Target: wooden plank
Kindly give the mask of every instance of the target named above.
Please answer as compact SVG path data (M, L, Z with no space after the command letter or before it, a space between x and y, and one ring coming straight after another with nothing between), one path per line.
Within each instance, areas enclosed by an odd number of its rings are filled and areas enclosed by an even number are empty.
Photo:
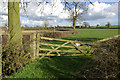
M60 57L60 53L56 51L56 52ZM56 49L52 46L51 47L52 49Z
M45 37L41 37L41 39L48 40L52 40L61 41L68 42L68 41L70 42L83 44L89 45L87 44L92 45L92 43L88 43L76 41L67 40L61 39L51 38Z
M81 49L72 42L71 43L79 52L84 54L85 55L86 55L86 51L82 50L79 50Z
M44 43L40 43L41 45L52 46L61 46L58 44L54 44ZM79 46L79 49L88 49L86 48L87 46L88 45L84 46ZM72 48L76 48L73 46L64 46L62 47Z
M68 54L66 55L62 55L65 56L81 56L85 54ZM92 54L87 54L84 56L90 56Z
M54 38L42 37L41 38L41 39L50 40L54 40L61 41L65 41L66 42L70 40L68 40L58 39Z
M82 53L79 48L80 47L77 47L72 41L71 44L81 53Z
M59 56L56 54L48 54L50 55L43 54L39 54L39 56L44 56L42 55L49 56Z
M60 55L63 56L81 56L85 54L67 54L65 55ZM42 55L49 56L59 56L56 54L51 54L47 55L43 54L39 54L39 56L44 56ZM90 56L92 54L86 54L86 56Z
M46 54L48 55L54 51L60 48L61 47L62 47L69 43L69 41L68 41L63 44L59 46L53 50L52 50ZM45 58L45 55L40 58L41 60L44 56Z
M55 44L43 43L39 43L42 45L53 46L61 46L59 44ZM73 46L64 46L62 47L74 48Z
M108 40L120 37L120 34L112 37L111 37L104 39L93 42L94 44L97 43L103 42Z
M60 52L65 52L65 53L69 52L74 53L72 52L77 53L79 53L79 51L66 50L58 50L48 49L40 48L40 50L49 51L53 50L51 51L56 52L54 51Z

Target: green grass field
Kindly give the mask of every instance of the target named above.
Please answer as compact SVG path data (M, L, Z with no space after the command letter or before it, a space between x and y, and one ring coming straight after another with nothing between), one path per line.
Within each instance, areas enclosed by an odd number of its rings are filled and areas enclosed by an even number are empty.
M80 32L79 33L68 36L63 38L64 39L75 40L79 40L85 42L91 42L99 40L113 36L118 35L118 29L76 29Z
M115 26L111 25L110 28L115 28L120 27L120 26ZM108 27L106 26L99 26L102 27Z
M27 64L26 65L25 67L18 72L14 73L10 76L7 77L14 78L78 78L83 77L82 72L83 70L83 72L88 69L92 67L92 65L95 65L92 62L92 57L95 57L93 56L89 56L91 57L86 56L70 57L66 57L60 56L62 57L57 57L47 58L41 59L43 60L38 59L34 60L34 61ZM74 34L64 38L62 39L77 40L75 39L85 42L90 42L95 41L106 38L116 35L118 35L118 30L116 29L76 29L81 32L80 33ZM53 43L55 42L50 42ZM80 72L82 73L79 73Z

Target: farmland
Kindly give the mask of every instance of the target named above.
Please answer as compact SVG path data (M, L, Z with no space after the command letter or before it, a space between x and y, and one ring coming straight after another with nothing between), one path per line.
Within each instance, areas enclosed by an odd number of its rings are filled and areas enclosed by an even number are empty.
M10 76L7 77L14 78L79 78L83 77L84 73L84 71L86 71L90 68L94 67L94 62L92 58L94 58L94 56L84 56L70 57L66 57L60 56L62 57L56 57L48 58L50 57L44 58L41 60L39 58L25 65L25 67L18 72L14 73ZM80 32L78 33L76 33L63 38L61 39L75 40L79 40L85 42L91 42L99 40L110 37L116 35L118 35L118 30L116 29L78 29L76 30ZM54 43L53 41L52 43Z
M61 1L63 0L48 0L50 1L43 0L39 2L38 1L32 2L34 1L14 0L8 0L0 3L0 9L2 10L0 18L1 23L0 24L2 30L1 39L1 46L0 46L2 50L0 50L1 54L1 65L0 69L3 73L0 73L0 79L4 78L8 78L8 80L12 80L16 79L19 80L30 79L34 80L39 79L57 80L65 78L79 80L94 80L92 79L99 80L97 79L108 80L110 79L117 80L120 78L120 56L119 51L120 45L120 35L119 31L120 29L117 10L118 9L117 2L114 3L97 1L88 0L82 1L81 0L76 2L75 0L71 1L67 0ZM5 80L7 79L2 79Z
M114 25L110 26L110 28L119 28L120 26L112 26ZM108 26L101 26L99 27L104 27L104 28Z
M118 35L118 29L76 29L80 32L79 33L71 35L67 37L64 37L64 39L75 40L79 40L85 42L91 42L99 40L110 37L116 35Z

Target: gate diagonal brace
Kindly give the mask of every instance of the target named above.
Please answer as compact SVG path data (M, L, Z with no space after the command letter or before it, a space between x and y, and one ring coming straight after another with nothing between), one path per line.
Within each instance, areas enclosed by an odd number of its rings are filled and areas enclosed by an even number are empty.
M55 51L61 47L62 47L69 43L69 41L67 41L67 42L59 46L53 50L52 50L45 55L44 55L41 57L39 58L41 59L45 57L47 55L48 55L54 51Z
M79 47L77 47L72 41L71 43L75 48L77 50L81 53L84 53L82 54L86 55L84 52L79 49Z
M90 50L93 48L91 46L89 50L89 51L85 52L87 51L81 50L80 49L80 48L73 43L75 42L71 42L71 43L75 48L77 50L81 53L83 53L86 57L87 54L86 53L90 52L88 53L92 52ZM87 48L86 47L86 49L87 49Z
M56 51L55 51L58 55L59 57L60 55L60 53ZM55 48L52 46L51 47L54 51Z

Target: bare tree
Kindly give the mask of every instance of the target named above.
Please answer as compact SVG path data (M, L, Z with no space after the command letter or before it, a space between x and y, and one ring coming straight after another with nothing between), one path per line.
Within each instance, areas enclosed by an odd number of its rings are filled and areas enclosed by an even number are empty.
M7 23L5 23L4 26L7 27Z
M98 24L96 25L97 29L100 25Z
M106 22L108 23L106 25L109 29L111 24L110 23L110 22Z
M65 5L66 9L70 12L70 18L72 19L73 25L73 29L75 32L75 28L77 20L80 20L77 18L81 17L82 14L86 13L88 9L86 4L86 0L85 2L75 1L74 0L69 2L70 1L63 0L65 1ZM88 0L88 1L93 5L92 2L91 2Z
M85 27L86 28L90 26L88 22L83 22L83 24Z
M42 26L44 26L45 28L46 30L48 25L49 27L49 21L48 20L44 20L42 24Z
M27 23L25 26L26 27L28 27Z

